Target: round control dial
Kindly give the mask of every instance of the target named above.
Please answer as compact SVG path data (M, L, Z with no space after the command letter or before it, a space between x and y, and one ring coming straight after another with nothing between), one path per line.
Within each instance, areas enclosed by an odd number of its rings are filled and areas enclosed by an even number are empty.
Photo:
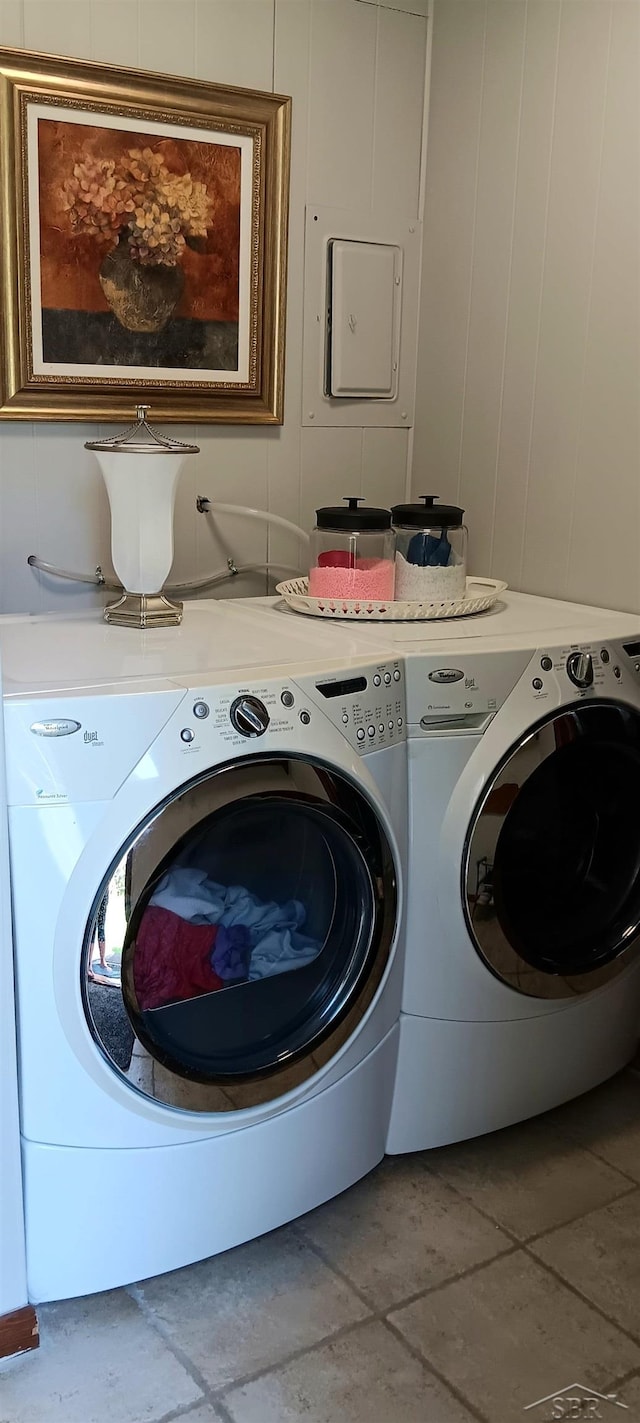
M237 698L233 703L230 710L230 719L235 729L245 737L256 737L262 735L267 729L270 720L268 711L262 702L256 697L249 695L244 695Z
M566 668L567 674L571 682L580 689L585 689L593 685L594 677L593 661L590 653L572 652L567 659Z

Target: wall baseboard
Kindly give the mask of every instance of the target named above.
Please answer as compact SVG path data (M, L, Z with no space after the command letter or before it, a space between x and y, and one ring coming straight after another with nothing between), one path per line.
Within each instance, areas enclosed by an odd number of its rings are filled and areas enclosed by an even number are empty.
M9 1313L0 1316L0 1359L16 1354L35 1349L39 1347L39 1330L36 1312L34 1306L29 1305Z

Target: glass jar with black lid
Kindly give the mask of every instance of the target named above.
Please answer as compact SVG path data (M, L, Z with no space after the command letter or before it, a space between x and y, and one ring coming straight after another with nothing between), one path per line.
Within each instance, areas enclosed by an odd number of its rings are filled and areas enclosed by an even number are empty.
M381 602L392 600L394 596L395 564L395 537L391 527L391 515L389 510L371 507L360 507L362 500L357 497L347 497L344 502L346 506L324 507L316 511L316 525L311 535L310 548L309 592L312 597L331 599L352 599Z
M422 502L394 506L391 511L396 540L396 565L395 598L399 600L438 602L457 601L465 597L466 585L468 532L463 522L464 511L458 507L435 504L438 496L420 496Z

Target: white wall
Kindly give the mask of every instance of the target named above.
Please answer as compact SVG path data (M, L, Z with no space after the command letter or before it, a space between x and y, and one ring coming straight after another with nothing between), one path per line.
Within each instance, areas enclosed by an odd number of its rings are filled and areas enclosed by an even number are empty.
M308 527L315 505L356 491L384 505L405 494L409 432L405 430L329 430L300 428L304 204L383 210L391 203L397 215L417 216L425 65L426 19L357 0L0 0L0 43L280 92L293 96L293 124L285 425L278 429L172 427L178 437L198 440L202 454L187 463L178 494L174 580L200 576L224 562L226 554L206 518L195 513L195 494L269 509ZM45 608L76 607L96 600L93 593L36 576L25 564L32 551L54 564L86 570L108 562L109 524L106 499L94 459L82 446L100 427L78 424L0 423L0 611L38 611ZM267 535L258 524L224 519L224 537L238 561L267 558ZM296 560L297 540L271 535L270 557L288 563ZM264 591L264 584L237 579L227 592Z
M632 610L640 607L640 4L630 0L435 0L427 170L418 391L413 478L414 492L436 492L465 506L471 531L473 569L528 591Z

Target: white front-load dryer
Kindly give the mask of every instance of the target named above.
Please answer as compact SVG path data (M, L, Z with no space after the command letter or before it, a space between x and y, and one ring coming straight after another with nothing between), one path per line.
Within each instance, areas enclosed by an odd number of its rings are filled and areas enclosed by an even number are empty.
M143 632L106 627L92 618L3 619L0 630L4 661L10 843L15 929L29 1297L36 1301L97 1291L201 1259L277 1226L339 1192L372 1168L384 1153L396 1063L402 976L401 925L406 824L403 680L392 681L394 716L381 720L373 678L382 664L343 641L339 659L305 626L283 646L237 604L188 606L181 629ZM92 951L98 922L123 951L103 976ZM87 1215L98 1202L106 1203L117 1230L86 1230Z
M484 1133L544 1111L591 1088L621 1068L633 1056L640 1025L640 619L511 593L495 616L440 630L433 643L404 639L408 705L409 842L406 968L398 1068L387 1150L392 1153L431 1147Z
M371 624L358 630L364 644L393 646L404 665L407 692L409 813L405 971L398 1065L387 1150L393 1153L432 1147L491 1131L548 1109L592 1087L622 1067L632 1057L640 1026L640 617L508 592L489 613L448 621ZM262 601L264 626L279 622L293 635L295 618L281 603ZM333 623L336 650L350 638L349 624Z

